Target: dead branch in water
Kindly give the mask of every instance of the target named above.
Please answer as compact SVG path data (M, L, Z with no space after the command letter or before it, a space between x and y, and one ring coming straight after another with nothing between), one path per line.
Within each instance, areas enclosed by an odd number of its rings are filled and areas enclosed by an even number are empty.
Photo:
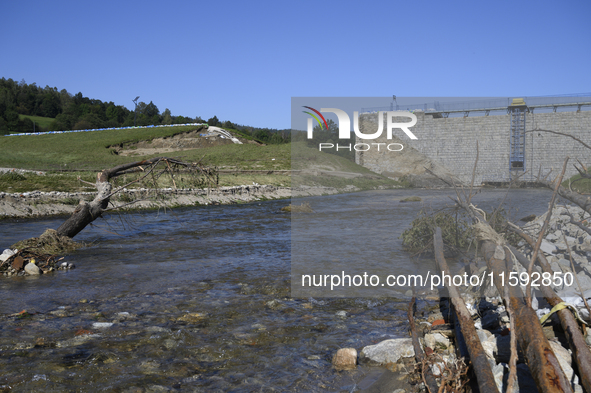
M159 164L165 164L164 170L158 173L158 178L164 173L171 174L180 167L195 174L195 183L199 186L217 186L217 173L215 169L200 166L199 163L187 163L174 158L164 157L156 157L150 159L119 165L112 168L103 170L97 173L95 185L97 193L93 200L89 202L81 200L70 217L53 232L56 236L46 236L48 232L39 238L26 239L10 247L19 249L26 248L35 252L47 254L60 254L50 250L70 250L74 248L69 243L75 244L70 240L105 212L129 206L142 200L148 199L144 194L136 198L126 195L128 200L118 206L109 208L112 196L124 192L129 185L143 181L151 174L153 178L148 192L158 194L158 186L154 173ZM144 172L139 178L114 189L111 180L120 176L138 172ZM50 239L41 241L37 239Z
M481 392L498 392L497 386L485 353L473 323L471 316L455 286L452 284L446 286L449 293L450 300L455 309L460 326L460 329L467 347L470 358L478 383L479 388ZM438 227L435 229L434 240L435 258L441 272L450 271L443 254L443 243L441 229L442 228Z

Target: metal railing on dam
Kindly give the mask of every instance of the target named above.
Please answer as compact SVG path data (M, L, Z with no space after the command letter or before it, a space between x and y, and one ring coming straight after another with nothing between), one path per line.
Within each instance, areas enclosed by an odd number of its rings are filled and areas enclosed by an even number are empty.
M433 115L440 115L447 118L450 114L455 115L462 115L466 117L471 113L481 113L485 115L494 114L507 114L507 109L512 103L514 98L520 98L524 99L529 111L542 112L547 112L568 111L575 107L577 111L586 110L591 110L591 93L579 93L574 94L547 96L531 96L492 98L468 100L464 101L450 101L436 100L429 102L418 104L406 104L395 102L391 103L390 106L361 108L361 113L369 113L381 111L389 111L398 110L415 112L420 111Z

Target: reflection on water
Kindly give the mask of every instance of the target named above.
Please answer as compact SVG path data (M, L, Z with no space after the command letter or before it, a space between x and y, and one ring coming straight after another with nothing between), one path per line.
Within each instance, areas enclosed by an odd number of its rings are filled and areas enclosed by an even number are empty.
M87 391L167 388L185 391L328 391L351 390L369 371L364 366L350 372L335 372L330 365L331 355L340 347L361 348L389 337L406 334L406 302L396 298L346 298L340 299L294 298L290 295L291 224L290 215L278 211L287 201L178 209L173 212L142 212L115 216L84 231L77 239L91 245L66 258L78 268L41 277L0 278L2 297L0 323L0 390L10 386L15 391ZM397 190L369 192L307 199L319 218L344 212L358 216L351 222L341 222L341 229L350 238L360 238L363 228L377 229L383 237L380 241L388 245L375 254L398 259L401 267L415 270L417 265L400 248L399 236L422 206L415 203L399 203L398 199L419 194L426 205L436 210L449 202L450 191ZM61 218L33 221L1 222L3 246L59 226ZM549 199L548 191L519 190L507 199L507 203L519 206L518 217L542 212ZM493 190L478 195L474 201L482 207L496 205L504 194ZM308 239L313 242L327 231L309 226ZM380 219L363 220L365 209L382 211ZM418 313L432 305L422 302ZM87 381L86 387L79 387L82 380ZM123 231L119 219L126 223Z

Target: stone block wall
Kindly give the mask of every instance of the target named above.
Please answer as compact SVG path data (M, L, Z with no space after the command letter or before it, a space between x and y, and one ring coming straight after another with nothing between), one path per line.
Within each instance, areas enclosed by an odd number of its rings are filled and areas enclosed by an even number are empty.
M479 153L476 177L476 185L489 181L506 181L510 179L510 115L500 115L442 118L436 118L422 112L416 112L417 124L410 129L419 139L411 140L400 130L394 130L394 134L400 140L386 140L385 121L382 137L370 141L357 139L357 143L387 143L398 142L403 144L405 149L412 147L432 161L446 168L464 182L469 184L476 156L476 146L478 141ZM540 171L547 174L551 169L554 176L559 174L566 156L570 156L571 160L567 169L566 178L577 173L572 164L578 159L586 165L591 163L591 151L571 138L540 131L526 133L525 156L526 175L522 178L527 181L534 180ZM541 113L527 113L526 118L526 131L537 129L557 131L573 135L591 146L591 111L573 112ZM356 153L356 162L378 173L399 173L403 164L393 156L400 153L374 149ZM360 114L359 124L362 131L366 133L375 132L378 126L378 113ZM400 122L407 122L409 118L400 118Z

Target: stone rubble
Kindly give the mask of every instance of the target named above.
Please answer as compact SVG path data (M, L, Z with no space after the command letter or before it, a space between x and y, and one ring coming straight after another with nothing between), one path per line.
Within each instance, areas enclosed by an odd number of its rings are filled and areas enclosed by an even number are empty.
M591 319L580 296L577 281L581 284L581 289L587 299L591 299L591 234L572 223L569 214L575 219L587 226L590 217L588 213L584 212L580 207L571 205L557 205L553 210L546 234L543 239L541 248L553 271L565 279L573 280L563 284L551 286L564 301L575 306L584 320L591 323ZM536 241L547 214L546 213L524 225L522 229ZM520 241L518 249L531 259L532 250L524 241ZM544 315L550 311L549 307L540 307L537 314ZM572 255L576 278L573 273L568 249ZM517 271L521 273L527 270L519 264L516 264Z

